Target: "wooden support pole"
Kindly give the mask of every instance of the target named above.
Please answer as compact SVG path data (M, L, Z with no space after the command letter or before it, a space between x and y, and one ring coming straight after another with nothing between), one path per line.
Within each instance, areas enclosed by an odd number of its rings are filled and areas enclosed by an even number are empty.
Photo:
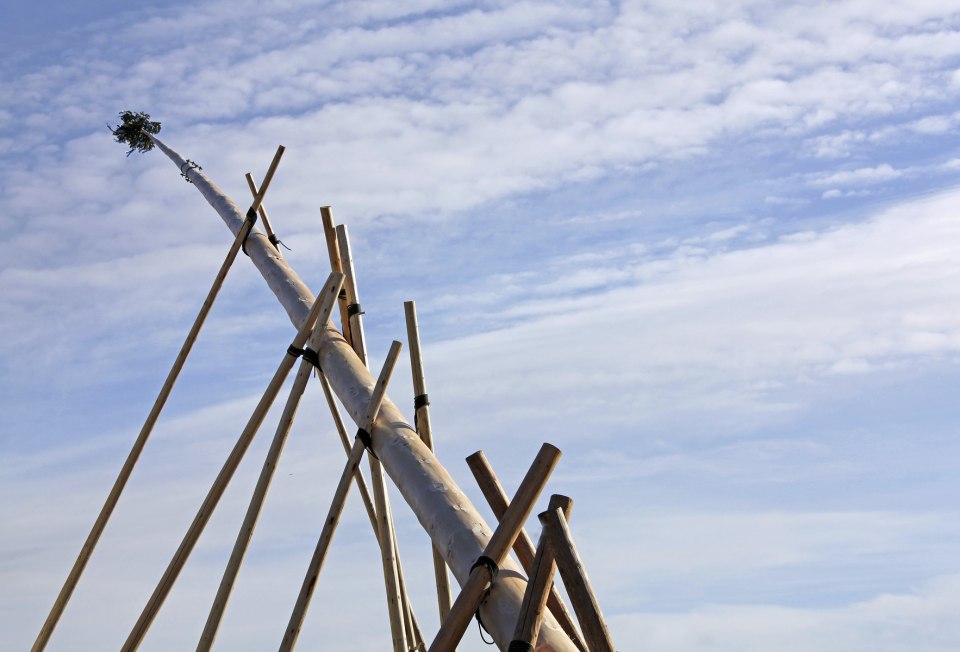
M276 250L277 254L282 257L279 246L279 241L273 228L266 210L262 203L257 210L269 240ZM254 200L258 194L257 186L251 174L247 171L245 178Z
M350 324L350 343L363 364L367 365L367 352L362 324L362 312L356 280L348 232L346 225L336 225L337 242L339 249L341 264L345 277L344 288L346 292L347 302L348 320Z
M561 452L549 443L544 443L530 468L521 483L503 518L490 539L481 556L474 565L467 580L429 649L429 652L448 652L454 649L461 639L485 593L494 580L494 569L482 562L487 561L499 567L508 553L546 482L559 460Z
M78 555L30 651L39 652L45 649L50 637L90 558L149 437L161 413L232 264L236 258L242 244L253 225L253 221L247 219L237 234L204 300L200 310L185 339L153 405Z
M425 382L415 302L406 300L404 307L414 393L414 421L417 432L423 442L431 451L435 452L433 442L429 408L429 402ZM440 619L442 623L451 609L451 592L446 563L436 546L432 546L432 553Z
M226 567L197 647L197 652L207 652L212 646L238 573L253 534L275 470L286 441L302 396L314 367L313 362L303 357L270 447L263 464L255 489ZM343 275L332 273L336 281L317 297L322 305L314 330L307 345L307 350L315 352L342 284Z
M482 451L478 451L465 459L489 505L497 518L501 520L509 505L508 497L486 457ZM555 587L550 585L547 606L563 630L582 652L587 649L580 632L566 606ZM532 577L535 550L531 540L525 531L522 529L513 546L519 560L528 577Z
M392 401L385 400L373 434L374 451L380 458L383 466L424 529L443 555L452 573L461 584L467 582L472 564L483 551L493 531L440 461L418 437L415 430ZM328 328L319 353L325 375L347 413L356 421L365 409L375 380L337 329ZM313 302L313 294L286 260L277 257L267 239L253 230L245 248L251 260L296 329L302 325ZM508 556L503 563L500 578L481 607L481 614L488 630L503 649L511 641L526 582L518 566ZM183 157L154 135L147 134L159 150L170 159L175 169L181 169L222 220L229 231L235 235L243 225L244 213L202 170L189 167ZM539 645L543 652L575 652L575 647L548 613L540 634ZM469 418L484 418L479 414Z
M285 353L274 375L214 482L177 550L121 649L125 652L132 652L138 648L201 534L272 404L296 359L293 355ZM292 342L291 347L302 348L312 330L322 306L323 301L315 301L310 313ZM331 274L324 287L329 288L339 281Z
M299 636L308 607L328 550L340 518L350 486L350 482L357 471L366 445L363 439L372 428L384 399L388 384L402 345L395 341L391 347L377 381L370 400L359 423L360 429L352 447L336 490L292 613L279 648L279 652L288 652L293 649Z
M408 622L406 627L408 632L408 639L422 644L422 634L415 615L409 602L403 574L402 565L398 563L398 578L400 586L401 597L404 598L404 612L407 616ZM347 434L327 380L325 376L321 374L320 379L322 387L338 433L344 448L345 453L349 456L351 448ZM357 469L354 477L375 536L379 546L380 542L375 508L367 486L359 469Z
M285 151L284 145L279 145L274 157L269 165L268 170L258 191L254 196L253 202L248 212L257 212L261 205L274 176L282 156Z
M547 538L542 532L529 575L529 580L514 633L514 638L507 652L534 652L535 647L549 596L552 588L555 569L555 561L552 547L547 542ZM568 519L574 502L568 497L554 494L549 501L548 511L560 508Z
M339 272L343 270L337 238L337 233L329 206L320 207L321 219L331 265L331 270ZM342 290L339 300L339 304L341 319L341 333L347 342L351 342L350 322L348 311L348 303L346 292Z
M561 509L557 508L538 515L544 529L544 533L555 554L556 564L566 587L591 652L615 652L615 648L580 557L572 539L566 519Z

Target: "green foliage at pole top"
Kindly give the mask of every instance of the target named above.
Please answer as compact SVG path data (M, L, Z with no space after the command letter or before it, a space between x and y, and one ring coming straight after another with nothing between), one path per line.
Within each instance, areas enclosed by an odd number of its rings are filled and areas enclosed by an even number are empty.
M143 112L124 111L119 113L122 123L115 127L108 126L116 141L130 146L127 157L135 151L146 152L152 149L154 145L147 134L157 134L161 128L160 122L150 121L150 115Z

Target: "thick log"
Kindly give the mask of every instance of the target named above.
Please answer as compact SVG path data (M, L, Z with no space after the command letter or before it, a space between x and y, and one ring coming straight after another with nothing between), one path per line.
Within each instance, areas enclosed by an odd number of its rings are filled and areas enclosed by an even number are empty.
M373 447L387 472L462 586L469 578L471 566L482 553L492 534L491 529L463 492L391 401L386 399L381 410L380 418L371 433ZM351 348L332 324L328 324L319 351L322 366L335 393L355 421L359 421L371 396L374 380ZM251 259L296 327L303 322L313 302L313 295L285 260L279 257L265 235L254 229L245 247ZM501 650L507 650L519 611L526 583L519 568L507 558L502 565L499 579L481 608L481 616ZM238 207L199 170L190 168L182 157L154 137L154 142L179 168L184 167L189 178L234 234L241 228L245 217ZM553 619L547 616L541 629L540 643L544 651L575 652L575 648Z

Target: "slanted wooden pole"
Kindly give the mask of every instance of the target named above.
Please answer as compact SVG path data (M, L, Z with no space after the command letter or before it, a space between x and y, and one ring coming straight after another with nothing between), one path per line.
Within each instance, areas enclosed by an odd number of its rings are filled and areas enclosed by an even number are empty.
M331 270L339 272L343 271L338 242L336 228L334 224L330 207L326 206L320 208L321 218L331 266ZM351 342L350 324L346 291L343 290L339 298L339 306L341 318L341 333L347 342Z
M277 255L282 257L279 245L280 241L276 235L271 223L267 212L262 202L258 209L258 213L269 241L274 245ZM257 186L251 174L247 171L245 178L252 195L255 199L258 194Z
M544 443L530 468L521 483L503 518L477 562L473 565L469 576L429 649L429 652L447 652L454 649L461 639L487 588L494 582L495 570L502 564L546 482L559 460L561 452L549 443Z
M596 598L577 550L572 539L566 519L561 509L556 508L539 515L539 519L544 527L544 532L555 555L557 567L561 575L586 639L590 652L615 652L615 648Z
M491 465L482 451L478 451L465 459L489 505L497 518L502 519L509 505L509 500ZM547 606L563 630L581 651L585 651L586 647L581 634L566 606L555 587L550 584ZM519 560L528 577L532 576L535 551L531 540L525 531L521 530L513 546Z
M244 519L237 537L197 647L197 652L207 652L212 646L238 573L249 545L280 456L282 452L300 401L314 367L305 352L303 357L274 436L264 462ZM330 273L335 282L327 286L317 299L323 302L316 324L305 351L315 352L332 309L342 285L343 274Z
M341 264L345 277L344 288L346 292L348 319L350 326L351 345L363 364L367 365L367 357L365 339L362 324L362 312L356 279L347 226L342 224L336 226L337 242L339 249Z
M323 564L342 512L352 479L356 473L366 445L364 440L370 432L382 406L389 380L396 363L402 345L395 341L391 347L372 393L368 406L358 421L359 430L336 489L316 547L310 562L296 602L279 648L279 652L289 652L295 645Z
M414 392L414 402L415 426L418 434L426 446L434 452L428 397L426 389L415 303L414 301L405 301L404 306ZM451 609L451 593L446 563L436 546L432 546L432 553L440 619L442 623Z
M275 373L205 498L188 530L123 646L121 652L132 652L138 648L178 576L254 437L297 358L286 352ZM315 301L310 313L290 345L295 348L302 348L312 330L322 306L322 301ZM329 278L325 287L335 284L335 279Z
M422 441L393 402L385 400L373 434L374 452L427 533L443 555L451 571L461 585L467 581L471 567L489 540L492 530L450 474ZM319 353L325 374L344 408L355 421L365 409L374 380L338 330L327 328ZM252 263L258 270L296 328L303 324L314 296L286 260L279 258L264 235L252 229L246 249ZM486 627L503 650L510 642L526 583L518 565L508 558L502 564L504 572L480 608ZM190 168L183 157L151 134L152 141L192 183L194 189L201 193L232 233L236 234L242 226L244 217L242 210L212 182L202 170ZM548 613L540 635L541 652L572 652L576 649Z
M232 264L254 222L247 219L237 234L204 300L200 310L186 337L153 405L79 553L30 651L39 652L44 650L93 552L148 439L164 407Z
M548 597L551 593L555 568L553 549L547 543L548 539L542 532L529 575L529 580L514 634L514 638L507 652L534 652ZM550 499L548 511L560 508L568 519L573 502L569 497L555 494Z
M401 565L398 564L398 577L401 595L404 599L404 606L408 621L406 628L408 635L408 640L422 643L422 635L418 622L407 597L407 593ZM348 437L329 385L324 375L320 374L321 385L343 446L345 453L349 456L351 448ZM365 481L358 468L354 477L375 536L379 546L380 542L377 521L374 505Z

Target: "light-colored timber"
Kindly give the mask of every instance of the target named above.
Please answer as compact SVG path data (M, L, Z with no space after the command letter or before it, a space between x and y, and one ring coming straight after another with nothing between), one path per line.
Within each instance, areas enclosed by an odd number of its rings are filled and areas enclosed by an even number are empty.
M259 216L269 240L275 247L277 255L283 256L278 245L279 241L277 237L270 221L269 216L262 202L258 209ZM248 171L245 175L245 179L254 199L258 194L258 188L251 174Z
M288 652L294 648L299 635L320 573L328 550L340 518L349 490L351 480L357 471L365 449L364 443L358 435L354 442L338 484L314 552L310 561L296 602L279 648L279 652ZM401 347L400 342L394 342L388 354L378 379L373 389L368 405L357 422L360 429L370 433L382 407L390 377L395 366Z
M453 479L389 399L385 400L373 432L373 448L384 468L461 585L467 582L471 567L490 539L492 530ZM331 386L347 412L356 420L365 409L374 383L367 370L336 328L329 324L319 351L322 366ZM296 327L304 323L314 296L286 261L276 256L274 248L263 234L253 229L245 247L251 262L258 270ZM501 565L502 573L480 609L485 625L501 649L505 649L511 640L526 583L518 565L507 558ZM244 222L243 212L200 170L190 168L182 156L151 134L151 139L177 169L186 168L183 172L235 235ZM548 614L541 632L539 644L544 652L574 652L575 648Z
M532 652L537 641L548 598L551 593L555 568L555 561L552 547L548 543L547 537L542 532L529 573L529 580L512 642L508 652L523 652L527 650ZM547 511L560 508L568 520L573 502L569 497L555 494L551 496Z
M405 301L404 305L405 317L415 402L415 426L418 434L426 446L435 454L430 417L429 404L426 400L422 405L416 405L416 397L427 397L415 301ZM450 611L451 601L451 593L446 563L436 546L432 546L432 554L440 620L442 622Z
M195 545L272 404L295 361L295 357L285 352L279 365L241 434L216 478L177 550L121 649L124 652L132 652L138 648ZM291 345L297 348L302 348L311 331L322 306L322 301L315 301ZM329 286L336 283L332 280L328 280Z
M555 508L539 515L545 534L554 553L557 567L563 580L591 652L615 652L615 648L596 598L577 550L571 537L567 521L561 509Z
M332 216L331 208L323 205L320 210L323 229L332 271L343 272L342 263L340 257L336 228ZM341 319L341 333L348 343L352 340L350 330L350 324L346 291L342 291L338 301Z
M491 560L499 567L507 556L512 545L549 477L559 460L561 452L549 443L544 443L522 481L512 501L481 555ZM450 612L429 648L429 652L447 652L454 649L461 639L481 601L488 586L496 586L489 567L481 564L474 564L469 577L452 606Z
M336 232L341 264L345 277L344 287L346 294L348 306L348 319L350 326L351 345L363 364L367 365L367 351L362 323L362 313L347 225L341 224L336 226Z
M478 451L465 459L480 489L496 517L501 520L509 505L509 500L490 463L482 451ZM547 605L551 613L575 645L583 652L587 649L582 636L566 606L555 587L550 585ZM528 577L532 577L535 550L531 540L525 530L521 530L513 545L513 549Z
M288 436L302 396L314 368L310 361L302 359L293 384L291 388L273 439L267 453L256 485L227 564L197 647L197 652L207 652L212 647L238 573L249 545L281 454ZM318 298L322 303L315 327L307 344L309 350L316 350L325 325L342 286L343 274L331 273L332 284L328 284Z
M253 220L244 219L192 326L130 451L113 486L78 555L30 651L39 652L44 650L93 552L148 439L170 394L232 264L253 226ZM252 207L255 211L262 202L283 152L282 145L271 163L261 191L255 194Z

